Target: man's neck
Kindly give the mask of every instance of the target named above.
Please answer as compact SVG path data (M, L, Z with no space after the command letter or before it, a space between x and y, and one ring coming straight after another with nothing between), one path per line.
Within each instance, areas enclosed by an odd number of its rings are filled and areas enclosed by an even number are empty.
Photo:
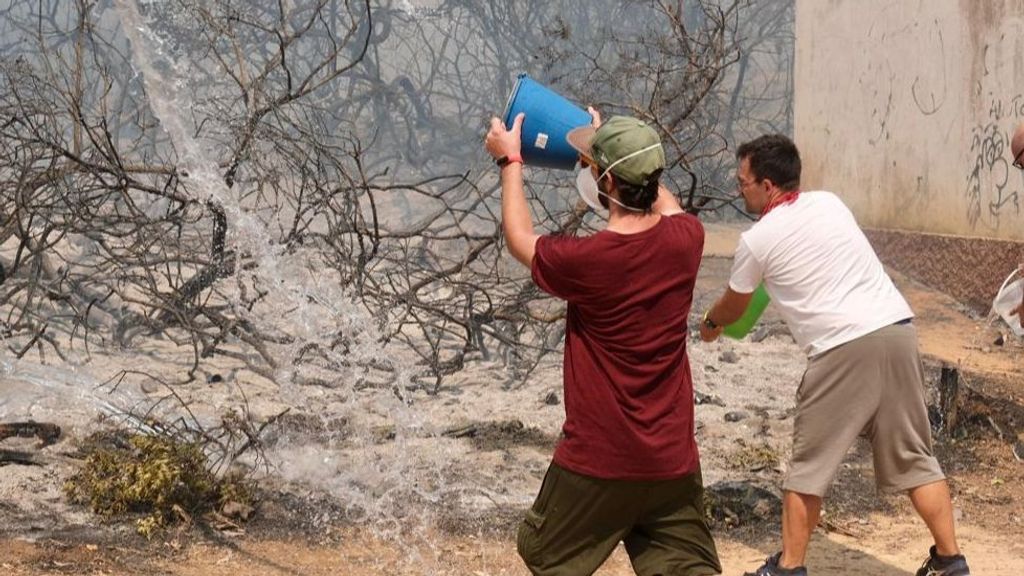
M787 204L795 200L800 190L782 190L777 188L769 194L767 201L761 211L760 217L764 217L769 212L780 205Z
M619 208L618 210L611 210L606 230L622 234L633 234L645 231L656 225L661 220L661 215L653 212L647 213L638 213Z

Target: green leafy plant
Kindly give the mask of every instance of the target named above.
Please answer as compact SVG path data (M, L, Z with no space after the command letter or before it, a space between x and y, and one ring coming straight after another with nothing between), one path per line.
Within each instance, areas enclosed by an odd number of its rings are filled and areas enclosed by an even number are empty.
M137 522L138 532L150 538L156 530L180 521L191 521L192 516L221 510L229 502L250 507L255 497L255 487L243 477L230 474L218 478L210 469L201 443L178 440L173 437L118 432L94 434L86 440L84 450L86 457L84 467L64 484L65 493L71 502L88 506L95 513L110 519L132 513L144 515Z

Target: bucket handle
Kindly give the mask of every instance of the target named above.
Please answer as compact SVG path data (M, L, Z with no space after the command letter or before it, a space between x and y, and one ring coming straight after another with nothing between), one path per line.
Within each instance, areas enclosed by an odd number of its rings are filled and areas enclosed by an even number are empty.
M1012 281L1015 276L1024 271L1024 266L1018 266L1008 275L1002 284L997 292L997 295L1002 293L1006 286ZM993 321L997 315L995 310L994 301L991 309L990 307L989 318L989 322Z
M1007 277L1002 284L1000 288L997 293L1001 293L1006 286L1016 275L1022 271L1021 267L1019 266L1012 271Z

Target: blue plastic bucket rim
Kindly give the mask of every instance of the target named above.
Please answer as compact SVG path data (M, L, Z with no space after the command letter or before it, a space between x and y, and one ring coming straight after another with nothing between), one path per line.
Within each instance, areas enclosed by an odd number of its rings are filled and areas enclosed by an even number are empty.
M507 128L511 128L510 124L512 120L509 116L512 105L519 91L524 78L528 78L527 74L523 73L518 75L517 80L512 90L509 95L502 114L502 120L505 124Z

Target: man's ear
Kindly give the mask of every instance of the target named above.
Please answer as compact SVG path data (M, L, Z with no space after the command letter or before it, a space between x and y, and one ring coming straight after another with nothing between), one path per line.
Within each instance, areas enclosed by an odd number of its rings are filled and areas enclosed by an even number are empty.
M609 171L604 178L607 182L607 193L611 195L611 192L617 188L617 181L615 176Z

